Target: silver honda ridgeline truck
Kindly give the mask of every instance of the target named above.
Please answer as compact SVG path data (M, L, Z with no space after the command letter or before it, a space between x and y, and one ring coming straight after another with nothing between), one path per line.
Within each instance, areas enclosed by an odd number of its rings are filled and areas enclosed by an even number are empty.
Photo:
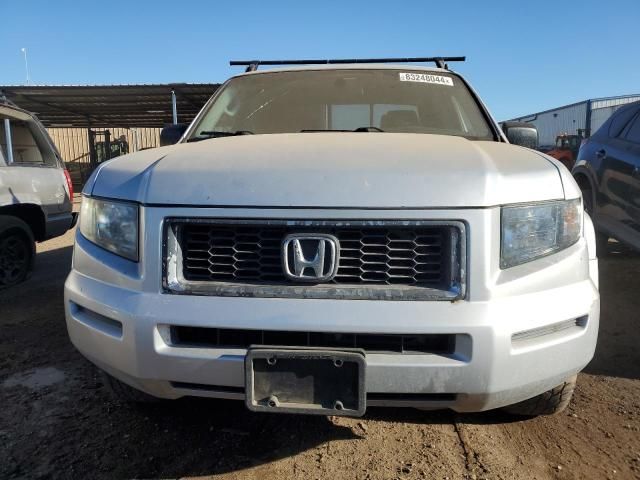
M71 272L65 284L66 319L70 338L79 351L108 374L107 382L119 397L126 400L171 399L189 395L242 400L251 411L362 415L367 406L446 408L466 412L506 407L509 412L530 415L557 413L568 405L578 374L594 355L599 321L598 275L593 225L582 205L581 192L568 171L557 160L509 142L506 138L529 141L527 125L502 132L469 84L437 58L439 68L353 63L256 71L255 65L223 84L187 129L175 125L162 136L180 138L177 144L124 156L101 165L85 186Z

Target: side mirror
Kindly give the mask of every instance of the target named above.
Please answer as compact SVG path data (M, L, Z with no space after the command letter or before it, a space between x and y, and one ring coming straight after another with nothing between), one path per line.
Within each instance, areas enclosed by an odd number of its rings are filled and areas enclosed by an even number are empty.
M533 149L538 149L538 132L536 126L530 123L520 122L504 122L501 124L502 129L510 143L521 146Z
M180 123L182 124L173 124L165 125L160 134L160 146L172 145L177 143L187 129L189 125Z

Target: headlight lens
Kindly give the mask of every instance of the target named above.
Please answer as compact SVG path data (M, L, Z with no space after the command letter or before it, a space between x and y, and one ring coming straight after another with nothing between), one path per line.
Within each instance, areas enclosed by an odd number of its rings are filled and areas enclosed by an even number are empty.
M507 268L531 261L571 246L578 240L581 233L582 223L582 208L581 199L565 201L548 202L532 205L502 207L502 223L501 268Z
M138 261L138 205L124 202L83 197L80 215L80 231L88 240L109 251L134 261Z

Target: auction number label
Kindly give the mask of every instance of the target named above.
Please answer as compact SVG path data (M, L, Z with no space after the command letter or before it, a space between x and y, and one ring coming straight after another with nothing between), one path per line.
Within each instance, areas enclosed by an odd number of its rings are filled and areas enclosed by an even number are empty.
M448 86L453 86L453 82L452 78L444 76L422 73L418 73L400 72L399 77L400 81L405 81L426 83L443 85Z

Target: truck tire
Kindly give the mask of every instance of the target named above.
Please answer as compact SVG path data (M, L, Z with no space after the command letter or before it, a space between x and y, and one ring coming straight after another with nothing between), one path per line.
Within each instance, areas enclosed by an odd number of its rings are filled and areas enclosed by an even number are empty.
M146 404L159 402L160 399L132 387L103 372L101 373L105 384L109 390L113 398L119 402L124 403L133 403Z
M559 413L566 409L570 402L575 388L577 375L568 379L563 383L548 391L529 399L503 408L503 410L510 414L527 416L552 415Z
M8 288L25 280L32 271L35 255L35 242L33 234L29 226L23 221L16 217L8 215L0 215L0 289Z

